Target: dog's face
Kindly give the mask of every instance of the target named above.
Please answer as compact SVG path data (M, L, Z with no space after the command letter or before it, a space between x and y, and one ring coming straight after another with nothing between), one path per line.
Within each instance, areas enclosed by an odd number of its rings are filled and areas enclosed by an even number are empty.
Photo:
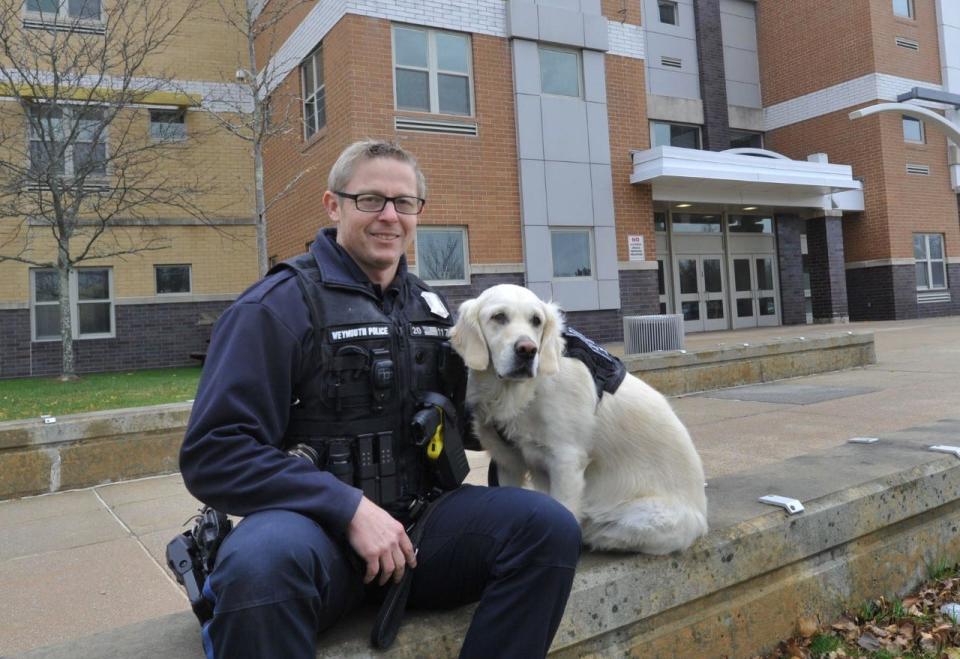
M504 284L488 288L477 298L465 301L460 307L458 319L451 335L451 343L470 369L481 371L491 367L500 378L523 379L535 377L539 373L549 375L557 372L563 350L562 321L559 310L554 304L541 301L532 291L519 286Z

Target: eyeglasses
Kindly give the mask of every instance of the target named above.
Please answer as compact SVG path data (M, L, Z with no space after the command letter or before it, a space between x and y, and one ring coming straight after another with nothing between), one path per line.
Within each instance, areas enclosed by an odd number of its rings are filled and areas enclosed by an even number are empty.
M409 215L416 215L421 213L425 203L424 199L413 196L386 197L378 194L369 193L353 194L338 191L334 191L338 196L354 200L357 210L365 212L380 212L385 208L387 201L392 202L397 213Z

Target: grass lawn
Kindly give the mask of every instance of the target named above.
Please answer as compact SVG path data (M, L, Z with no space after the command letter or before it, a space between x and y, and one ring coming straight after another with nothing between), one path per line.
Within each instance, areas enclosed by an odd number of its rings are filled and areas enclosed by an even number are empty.
M198 366L82 375L79 380L72 382L60 382L55 378L29 378L0 380L0 421L4 421L50 415L56 416L74 413L178 402L182 402L194 398L201 370Z

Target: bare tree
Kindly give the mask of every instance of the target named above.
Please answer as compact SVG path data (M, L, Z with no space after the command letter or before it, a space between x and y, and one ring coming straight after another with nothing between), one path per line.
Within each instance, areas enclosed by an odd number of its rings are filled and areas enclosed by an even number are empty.
M264 149L270 140L302 127L299 112L299 94L295 97L283 96L274 92L291 68L290 63L277 57L279 40L286 36L283 30L286 19L303 8L316 6L314 0L216 0L220 15L217 19L229 26L239 37L246 50L237 56L235 79L246 87L248 92L243 99L245 106L236 106L234 112L211 114L221 127L250 145L254 163L254 177L253 186L256 203L256 226L259 270L261 277L268 270L267 237L267 213L271 207L292 192L298 183L312 170L314 166L304 166L286 183L285 187L268 199L265 192L263 155ZM229 99L209 98L211 108L228 103Z
M431 248L423 250L423 254L419 255L422 260L420 267L420 276L427 280L459 280L464 278L463 250L459 235L448 232L440 232L431 238Z
M165 239L142 228L143 220L172 213L201 219L205 216L195 201L203 186L174 162L185 152L148 132L144 105L161 93L173 94L172 76L152 68L200 0L103 0L40 0L0 0L0 261L13 261L54 270L57 276L37 279L38 292L58 301L62 344L62 379L75 379L70 283L78 263L93 259L112 258L167 247ZM97 282L80 282L80 286L97 286Z

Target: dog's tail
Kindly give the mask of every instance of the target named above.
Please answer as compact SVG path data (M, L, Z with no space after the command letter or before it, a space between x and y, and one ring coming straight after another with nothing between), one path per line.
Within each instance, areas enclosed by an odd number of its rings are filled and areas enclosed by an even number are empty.
M657 497L651 497L634 501L596 515L586 515L583 524L583 541L593 549L621 551L638 551L643 553L660 555L686 549L698 538L707 532L707 522L705 513L686 502Z

